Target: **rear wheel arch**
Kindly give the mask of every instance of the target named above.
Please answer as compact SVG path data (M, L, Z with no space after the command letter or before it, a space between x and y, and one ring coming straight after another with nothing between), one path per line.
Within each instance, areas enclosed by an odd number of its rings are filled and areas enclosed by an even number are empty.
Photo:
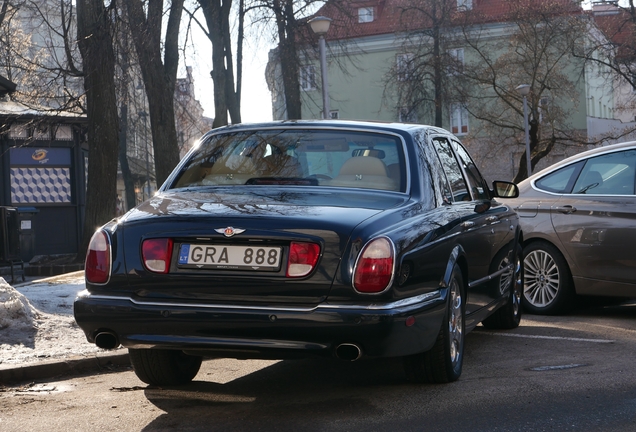
M456 245L451 252L451 253L447 262L446 269L443 278L440 282L440 287L447 287L450 283L455 265L459 266L464 282L462 288L463 294L466 295L466 287L468 279L468 266L465 252L461 245Z

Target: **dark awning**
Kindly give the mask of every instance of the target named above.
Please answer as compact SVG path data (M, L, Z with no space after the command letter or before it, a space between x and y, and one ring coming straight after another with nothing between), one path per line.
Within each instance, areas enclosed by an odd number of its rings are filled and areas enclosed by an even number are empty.
M9 80L1 76L0 77L0 97L1 97L9 93L10 93L14 92L16 88L16 84Z

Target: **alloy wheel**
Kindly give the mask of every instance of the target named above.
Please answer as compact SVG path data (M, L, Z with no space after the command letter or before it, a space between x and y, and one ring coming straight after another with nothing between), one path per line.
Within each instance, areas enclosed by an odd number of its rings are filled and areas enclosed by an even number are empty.
M527 254L524 261L525 269L525 282L524 295L526 300L535 307L544 307L553 302L558 294L560 287L561 277L558 266L551 255L542 250L535 250Z

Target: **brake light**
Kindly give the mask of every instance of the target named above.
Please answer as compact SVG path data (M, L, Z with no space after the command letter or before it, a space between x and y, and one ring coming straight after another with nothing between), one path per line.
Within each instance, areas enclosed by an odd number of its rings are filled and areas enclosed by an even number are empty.
M170 267L171 255L172 255L173 243L172 239L164 238L159 238L157 239L148 239L143 241L142 246L142 257L144 264L148 270L157 273L168 273Z
M394 248L392 242L387 238L383 237L371 241L365 245L360 254L354 269L353 288L359 292L364 293L377 293L381 292L388 287L393 278L394 266Z
M85 277L88 282L98 284L103 284L108 282L111 270L111 253L109 239L106 233L100 230L94 233L89 244L85 262Z
M286 273L287 277L301 277L310 273L314 268L318 260L320 253L320 247L318 244L305 242L291 242L290 246L288 264Z

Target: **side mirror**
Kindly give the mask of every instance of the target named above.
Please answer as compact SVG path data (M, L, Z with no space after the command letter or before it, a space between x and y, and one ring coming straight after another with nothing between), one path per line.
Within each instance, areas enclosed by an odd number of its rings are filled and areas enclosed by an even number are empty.
M519 190L516 184L511 182L501 181L493 181L493 193L494 197L507 198L515 198L519 196Z

